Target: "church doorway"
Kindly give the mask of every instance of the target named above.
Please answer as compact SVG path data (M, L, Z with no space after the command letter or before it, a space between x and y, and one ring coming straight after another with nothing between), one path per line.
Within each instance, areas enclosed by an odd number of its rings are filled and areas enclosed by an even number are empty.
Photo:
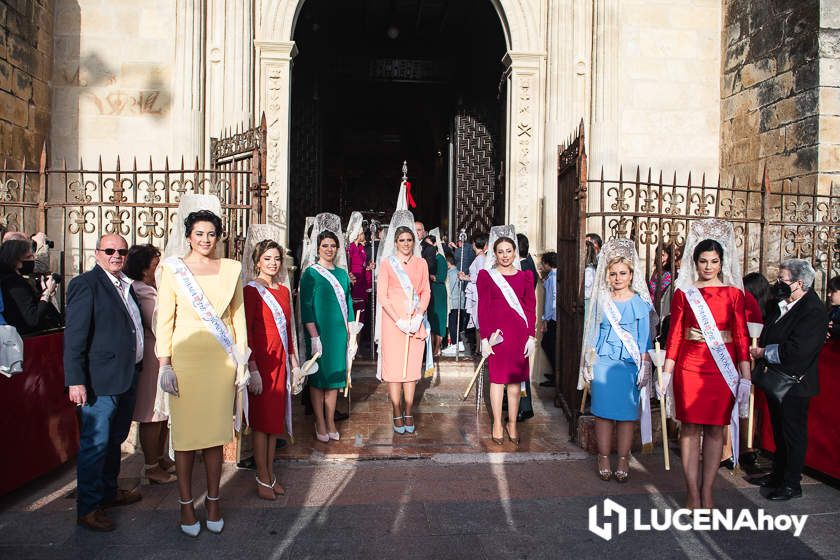
M369 216L387 220L393 210L405 160L418 219L457 236L456 228L466 227L468 235L504 220L504 174L505 70L502 60L507 48L499 17L489 0L306 0L295 26L294 39L298 52L293 64L291 86L291 112L289 226L293 248L301 238L305 217L323 211L338 213L345 223L353 209Z

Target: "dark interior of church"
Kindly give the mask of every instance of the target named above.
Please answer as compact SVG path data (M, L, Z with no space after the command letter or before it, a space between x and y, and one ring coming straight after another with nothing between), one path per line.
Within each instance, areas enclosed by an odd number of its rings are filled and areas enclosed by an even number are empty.
M294 38L299 52L294 61L292 79L291 187L290 200L291 239L300 240L305 217L326 210L340 215L345 223L352 210L361 210L366 216L386 221L393 211L402 175L402 163L406 161L417 218L446 230L469 225L464 220L476 221L469 230L493 224L503 205L503 130L506 100L503 58L507 47L498 14L489 0L307 0L298 17Z

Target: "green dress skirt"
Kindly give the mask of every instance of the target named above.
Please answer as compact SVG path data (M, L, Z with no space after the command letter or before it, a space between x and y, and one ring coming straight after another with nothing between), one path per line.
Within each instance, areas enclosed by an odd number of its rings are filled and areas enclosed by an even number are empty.
M437 253L436 260L435 282L430 281L431 289L431 303L428 309L428 317L433 334L440 336L446 336L448 313L448 296L446 288L446 280L448 269L445 258L441 255Z
M303 273L300 282L301 320L303 324L314 323L319 334L324 351L322 356L318 361L318 372L308 377L308 383L313 387L320 389L339 389L345 387L347 367L346 359L348 338L345 319L333 288L328 280L312 267L308 267ZM336 278L344 290L348 314L347 321L354 321L350 280L346 271L338 267L328 271ZM311 342L308 329L304 328L307 356L311 356Z

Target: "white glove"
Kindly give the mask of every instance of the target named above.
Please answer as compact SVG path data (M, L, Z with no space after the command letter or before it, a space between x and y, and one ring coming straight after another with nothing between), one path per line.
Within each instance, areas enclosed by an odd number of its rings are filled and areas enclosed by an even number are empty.
M408 319L400 319L396 321L396 325L403 333L408 334L412 334L410 329L411 325L411 321Z
M529 337L525 345L524 350L524 357L529 359L535 353L536 343L536 339L533 337Z
M318 353L323 353L323 347L321 341L320 336L311 338L311 353L313 356Z
M416 315L411 318L410 325L409 329L411 334L416 333L419 329L421 325L424 317L420 315Z
M583 377L585 383L590 384L594 378L593 373L593 366L588 364L583 367L582 371Z
M261 377L260 372L256 369L249 370L249 377L247 383L248 391L255 395L260 395L263 390L263 385Z
M749 399L752 385L750 380L741 377L738 384L737 397L737 404L739 408L739 417L743 418L748 417L749 411Z
M177 379L173 367L170 365L161 365L159 369L159 384L162 390L165 392L175 396L179 396L179 391Z
M481 339L481 354L483 358L487 358L494 353L491 345L488 339L484 338L486 339Z
M358 345L353 343L352 339L349 345L348 343L347 354L346 356L347 360L347 364L351 363L354 359L357 353Z
M294 367L291 371L291 387L293 395L297 395L301 393L304 384L305 378L302 374L301 367Z
M637 388L641 389L641 388L649 384L651 378L651 374L652 362L645 360L643 360L640 368L637 374Z
M667 394L668 388L671 382L672 378L672 374L664 372L662 374L662 380L664 387L659 386L658 381L656 384L656 393L657 397L660 401L663 400L663 396Z
M357 335L362 331L364 324L356 321L352 321L348 323L348 328L350 337Z

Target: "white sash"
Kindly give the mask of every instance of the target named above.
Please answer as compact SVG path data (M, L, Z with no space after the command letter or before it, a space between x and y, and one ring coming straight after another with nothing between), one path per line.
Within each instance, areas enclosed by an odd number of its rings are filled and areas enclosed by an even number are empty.
M520 302L509 283L505 280L502 274L497 269L493 268L488 271L491 278L502 293L507 303L523 320L527 328L529 327L527 318Z
M632 358L637 368L637 376L642 367L642 357L637 342L620 324L621 314L612 298L608 296L604 296L601 303L601 307L611 326ZM643 444L652 443L652 423L650 403L649 385L645 385L640 390L640 404L641 408L640 421L641 438Z
M250 349L246 347L244 352L237 347L232 335L214 309L193 275L180 257L170 257L163 262L170 266L174 277L183 292L190 301L194 310L203 322L206 329L212 334L235 363L238 377L240 369L245 374L250 354ZM247 391L241 390L235 413L234 427L237 432L241 430L241 420L243 413L247 422L248 414L248 402Z
M346 300L346 294L343 287L335 276L321 265L315 262L312 266L312 268L328 281L332 288L342 313L343 319L345 323L345 327L347 327L348 317L348 308Z
M704 336L705 341L720 372L733 394L737 397L737 387L740 376L718 329L714 318L705 300L697 287L691 286L683 290Z
M287 320L284 312L281 306L272 293L261 284L255 281L248 282L248 285L256 289L264 302L271 312L282 343L286 356L286 382L287 396L286 417L285 419L287 431L291 437L292 434L292 412L291 407L292 403L291 382L291 366L289 350L287 326Z
M737 389L740 376L722 338L720 331L717 327L716 322L704 298L696 286L690 286L682 289L691 308L698 322L708 348L720 372L735 398L737 399ZM739 417L737 401L732 410L730 428L734 452L733 457L734 464L738 465L739 433Z
M413 313L419 306L419 297L416 292L407 273L399 260L393 255L389 257L389 261L401 286L405 292L408 302L408 313ZM426 372L434 367L434 363L432 354L431 337L431 327L426 313L424 313L422 322L427 332L426 341Z

